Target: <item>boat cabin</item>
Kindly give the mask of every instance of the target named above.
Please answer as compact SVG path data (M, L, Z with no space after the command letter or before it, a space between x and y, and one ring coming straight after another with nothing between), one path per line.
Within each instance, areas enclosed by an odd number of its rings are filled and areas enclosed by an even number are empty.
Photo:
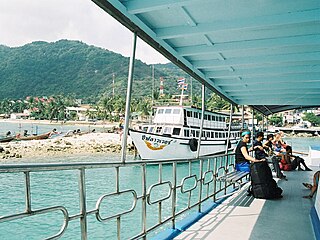
M201 109L193 108L195 107L173 106L168 106L166 107L158 107L154 119L153 123L154 124L142 127L142 130L151 133L170 136L183 137L190 138L194 137L199 138L200 130L202 113ZM212 139L223 138L227 138L227 125L226 121L227 115L219 113L210 112L206 111L204 117L203 130L202 137ZM236 132L232 130L230 138L235 138L239 137L238 128Z

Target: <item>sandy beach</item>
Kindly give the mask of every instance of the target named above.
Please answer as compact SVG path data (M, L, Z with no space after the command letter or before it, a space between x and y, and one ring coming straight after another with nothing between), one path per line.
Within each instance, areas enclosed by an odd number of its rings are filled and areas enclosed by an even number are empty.
M50 139L41 140L19 141L13 141L6 143L1 143L0 145L5 150L0 154L0 158L4 159L13 158L23 158L42 157L63 156L91 154L112 153L121 153L121 146L120 135L115 133L101 133L89 133L81 135L77 135L66 137L57 137ZM128 152L133 150L132 142L129 136L128 138Z

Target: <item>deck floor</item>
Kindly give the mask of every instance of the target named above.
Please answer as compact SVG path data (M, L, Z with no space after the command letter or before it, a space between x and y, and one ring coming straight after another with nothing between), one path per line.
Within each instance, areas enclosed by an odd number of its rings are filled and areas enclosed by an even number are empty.
M205 239L209 240L216 239L231 240L235 239L240 240L254 239L265 240L282 240L286 239L295 240L310 240L315 239L309 214L314 200L306 199L301 197L310 193L302 184L302 182L311 182L313 175L320 168L313 168L314 171L302 171L284 172L289 181L282 180L277 183L283 190L283 198L278 200L268 200L256 199L246 196L245 188L235 196L232 196L219 206L175 238L176 239Z

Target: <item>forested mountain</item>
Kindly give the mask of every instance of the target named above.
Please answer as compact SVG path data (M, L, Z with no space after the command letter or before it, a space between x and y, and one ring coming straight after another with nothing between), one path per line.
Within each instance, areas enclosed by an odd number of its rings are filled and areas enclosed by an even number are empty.
M94 101L100 97L112 94L112 75L115 74L115 88L116 94L125 95L127 80L129 62L129 58L113 52L77 41L61 40L53 43L41 42L35 42L19 47L9 47L0 45L0 99L22 99L28 96L47 96L60 94L63 95L72 95L77 98L82 98ZM165 81L165 93L170 94L179 94L176 80L180 77L187 77L184 73L172 64L157 64L155 67L155 86L158 90L160 76L164 77ZM133 94L136 96L146 95L151 96L152 82L151 66L137 60L135 64Z

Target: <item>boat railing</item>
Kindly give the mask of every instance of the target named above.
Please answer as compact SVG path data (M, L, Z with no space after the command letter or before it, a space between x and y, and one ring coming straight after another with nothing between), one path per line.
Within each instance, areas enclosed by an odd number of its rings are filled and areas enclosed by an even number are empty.
M31 222L33 216L56 212L62 213L63 217L60 230L50 236L46 236L45 239L55 239L61 237L67 230L71 222L79 221L78 226L82 239L88 239L88 216L92 216L96 221L101 223L112 221L116 224L116 232L114 238L123 239L123 232L122 219L128 214L136 211L139 202L139 210L135 222L141 221L141 229L124 239L145 239L153 234L155 230L160 231L165 224L167 228L175 228L176 222L191 210L201 212L204 205L208 201L214 202L219 196L224 195L233 188L232 184L218 182L214 180L234 166L234 154L228 154L197 159L152 161L130 161L125 163L117 162L69 163L15 164L5 164L0 166L0 174L2 178L7 174L21 175L23 180L21 186L25 196L21 203L25 206L24 211L18 212L13 211L8 214L0 216L0 224L5 222L10 224L13 220L29 218ZM41 175L56 172L60 173L73 171L77 176L76 182L79 199L79 206L74 212L59 203L47 203L47 206L35 209L32 199L36 197L41 200L41 196L35 196L36 192L31 182ZM95 205L90 208L88 203L87 192L95 191L94 186L87 183L93 175L86 172L100 169L113 171L108 181L115 182L113 189L104 192L94 199ZM126 169L133 170L136 178L140 178L141 185L133 186L120 174ZM118 212L108 215L115 207L104 203L111 201L117 206L116 200L123 197L131 204L127 209L120 208ZM156 220L151 225L146 221L156 216ZM104 180L99 180L98 184L102 184ZM62 180L61 185L67 184ZM180 203L180 199L186 199Z

